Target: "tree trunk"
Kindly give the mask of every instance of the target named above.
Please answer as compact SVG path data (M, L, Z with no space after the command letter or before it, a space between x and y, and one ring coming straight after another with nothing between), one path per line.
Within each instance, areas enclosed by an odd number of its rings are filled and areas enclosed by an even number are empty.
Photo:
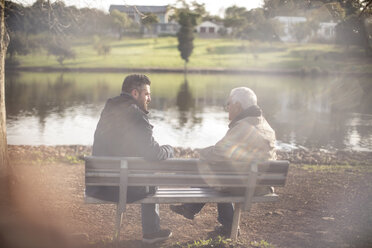
M360 24L362 33L362 37L364 45L364 48L367 56L371 56L372 54L372 49L369 40L369 34L367 28L367 18L363 17L360 17Z
M6 120L5 97L5 71L4 69L6 52L9 41L9 37L6 31L4 16L5 0L0 0L0 62L0 122L0 198L6 201L9 200L8 179L9 181L9 164L7 148L6 127Z

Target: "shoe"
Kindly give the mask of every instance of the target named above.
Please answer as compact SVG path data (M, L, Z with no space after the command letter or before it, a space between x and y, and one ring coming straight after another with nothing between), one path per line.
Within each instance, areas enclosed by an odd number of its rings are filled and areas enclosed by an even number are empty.
M174 212L185 217L186 218L190 220L193 220L195 216L195 214L191 212L183 205L170 205L170 209Z
M151 244L162 241L166 240L172 236L172 234L171 230L167 229L162 229L157 232L149 234L145 234L143 235L143 239L142 241L147 244Z
M272 194L276 192L275 191L274 187L264 186L259 186L255 188L254 196L263 196L268 194Z
M229 227L222 225L220 225L215 228L215 232L219 234L221 236L228 238L230 238L231 234L231 227ZM237 236L240 236L240 229L238 226L238 229Z
M271 186L270 189L271 194L274 194L275 192L275 188Z

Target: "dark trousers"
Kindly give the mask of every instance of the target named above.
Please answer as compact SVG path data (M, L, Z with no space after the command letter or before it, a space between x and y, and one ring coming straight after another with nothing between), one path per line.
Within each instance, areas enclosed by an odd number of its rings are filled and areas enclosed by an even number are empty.
M228 228L231 228L233 219L234 212L234 208L232 203L219 203L217 204L218 214L218 221L224 226ZM191 213L195 214L199 213L202 209L204 207L205 203L185 203L187 204L183 204Z

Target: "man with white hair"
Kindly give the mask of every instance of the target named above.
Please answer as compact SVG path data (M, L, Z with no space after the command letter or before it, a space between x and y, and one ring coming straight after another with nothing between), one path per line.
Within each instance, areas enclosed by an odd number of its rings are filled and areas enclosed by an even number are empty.
M244 161L248 162L255 161L276 160L275 143L275 133L262 115L262 111L257 104L257 96L252 90L246 87L239 87L231 90L229 97L225 106L226 111L228 111L230 120L229 129L224 137L213 146L202 149L197 149L200 155L200 159L210 162L237 161ZM232 203L218 203L218 220L221 224L220 231L222 235L230 236L233 214L233 207ZM195 215L200 212L205 203L192 203L194 204L170 205L171 210L189 219L194 219ZM269 187L256 188L256 196L273 192L273 188Z

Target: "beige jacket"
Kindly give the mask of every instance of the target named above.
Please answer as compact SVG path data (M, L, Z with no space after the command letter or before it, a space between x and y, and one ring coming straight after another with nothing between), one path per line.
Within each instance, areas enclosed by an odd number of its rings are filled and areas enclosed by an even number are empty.
M200 154L200 159L215 162L230 160L235 161L246 161L248 162L256 160L260 161L269 160L276 160L275 143L275 133L263 116L253 117L248 116L229 125L230 127L225 136L213 146L198 150Z

